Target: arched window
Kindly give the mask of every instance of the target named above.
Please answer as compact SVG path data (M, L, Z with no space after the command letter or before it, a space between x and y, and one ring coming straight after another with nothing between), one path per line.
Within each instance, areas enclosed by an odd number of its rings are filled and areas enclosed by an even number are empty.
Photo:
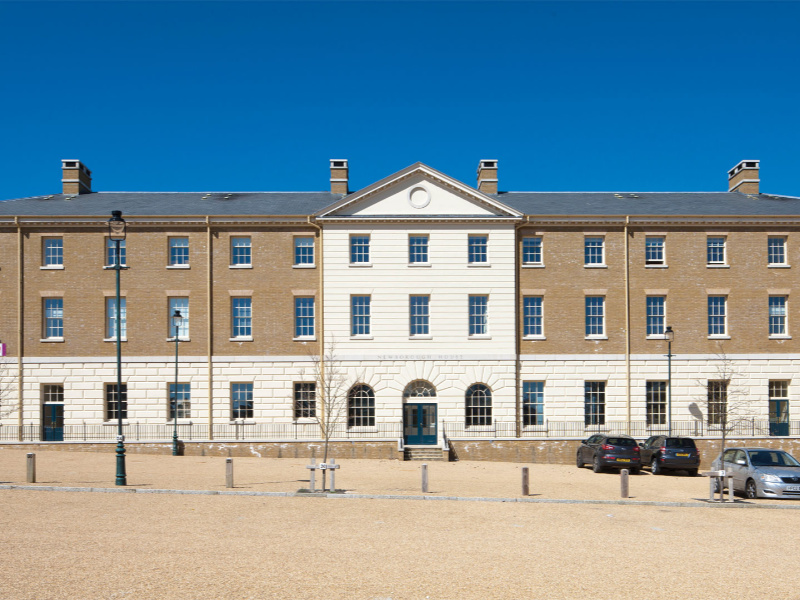
M403 399L423 398L436 397L436 391L433 385L426 381L422 380L415 380L407 385L403 393Z
M364 384L357 384L352 388L348 394L348 427L370 426L371 427L375 426L375 396L372 388Z
M465 397L466 401L465 413L466 419L466 427L484 425L491 425L492 421L492 398L491 391L485 384L474 384L467 389Z

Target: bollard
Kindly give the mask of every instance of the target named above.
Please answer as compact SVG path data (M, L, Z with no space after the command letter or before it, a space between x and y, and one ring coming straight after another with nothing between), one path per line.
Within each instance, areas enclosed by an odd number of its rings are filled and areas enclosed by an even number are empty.
M529 471L528 467L522 467L522 496L529 496Z
M307 467L310 471L309 489L311 493L315 493L315 478L316 462L316 458L311 458L311 465Z
M330 485L329 492L335 492L335 474L336 470L335 466L330 469ZM335 457L330 460L330 465L335 465Z
M735 502L733 479L730 475L725 478L727 479L729 494L729 501L731 502Z
M621 477L621 498L629 498L629 469L622 469L620 473Z
M427 464L423 463L421 466L421 478L422 492L427 494L428 490L428 475Z
M27 483L36 483L36 476L35 453L27 453Z
M233 458L226 458L226 488L234 488L233 471Z
M713 477L709 477L709 500L714 502L715 498L715 479L718 479Z

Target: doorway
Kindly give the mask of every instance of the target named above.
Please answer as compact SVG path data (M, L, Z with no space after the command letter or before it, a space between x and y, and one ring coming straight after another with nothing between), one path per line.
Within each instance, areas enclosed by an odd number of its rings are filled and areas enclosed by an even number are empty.
M43 441L63 441L64 433L64 417L63 419L64 408L63 404L48 403L43 405L42 419L43 433Z
M437 405L429 403L409 403L404 405L403 409L404 435L404 443L407 445L436 445L438 435L437 428Z

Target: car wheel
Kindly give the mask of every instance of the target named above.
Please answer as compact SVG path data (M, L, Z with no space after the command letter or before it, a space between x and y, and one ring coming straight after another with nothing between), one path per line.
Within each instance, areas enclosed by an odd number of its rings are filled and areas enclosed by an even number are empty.
M593 472L598 473L602 472L603 470L603 466L601 465L599 457L595 456L593 460L592 468Z
M716 493L720 493L721 491L720 479L718 478L714 478L713 489L715 494Z
M698 469L688 469L687 471L689 476L694 477L696 477L698 474Z
M754 499L758 498L758 493L757 488L755 483L753 479L748 479L745 489L745 497L749 499Z
M662 473L662 470L659 463L658 458L654 457L652 460L651 465L651 470L653 475L658 475Z
M581 455L579 451L576 457L576 464L577 468L582 468L584 467L584 463L582 459L581 460Z

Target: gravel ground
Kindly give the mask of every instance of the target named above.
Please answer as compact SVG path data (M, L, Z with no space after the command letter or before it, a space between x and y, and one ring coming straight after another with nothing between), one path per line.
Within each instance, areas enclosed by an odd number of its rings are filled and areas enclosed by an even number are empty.
M0 490L3 543L0 547L0 597L11 599L267 598L442 599L546 598L565 599L605 596L620 600L660 597L756 599L769 595L800 599L797 587L800 558L792 549L791 532L800 528L800 510L756 510L714 506L692 507L583 504L543 504L484 502L128 494ZM224 490L225 460L220 458L129 455L127 464L130 488ZM431 496L519 497L521 465L515 463L429 463ZM619 476L556 465L529 465L533 498L592 500L619 500ZM420 465L409 462L342 460L336 484L352 493L420 495ZM37 452L37 478L40 485L114 488L114 454ZM291 491L307 486L306 460L234 458L236 490ZM635 500L690 501L707 497L707 478L642 475L631 477L631 495ZM25 451L0 450L0 483L25 484ZM779 506L800 508L800 502L788 500ZM775 501L757 500L754 505L777 505Z

